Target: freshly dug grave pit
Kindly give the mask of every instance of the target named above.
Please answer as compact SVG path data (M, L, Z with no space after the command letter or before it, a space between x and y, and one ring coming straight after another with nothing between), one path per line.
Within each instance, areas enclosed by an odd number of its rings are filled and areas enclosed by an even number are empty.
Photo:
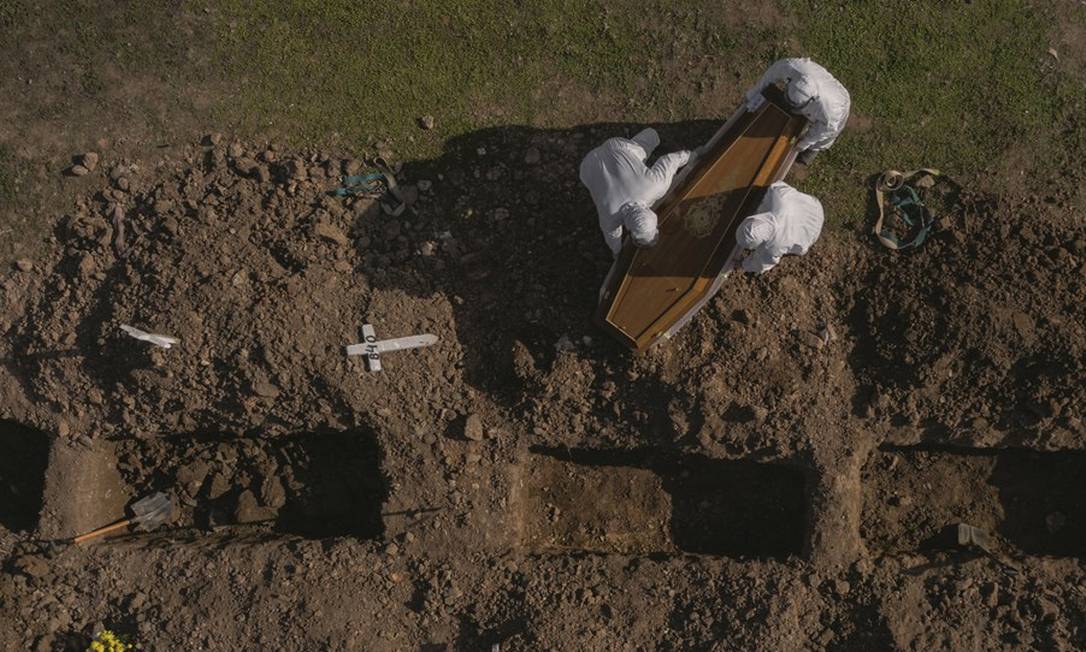
M236 525L259 525L276 533L313 538L348 536L366 539L379 537L383 531L381 510L388 491L381 469L381 452L371 433L363 431L305 433L272 438L239 437L196 434L146 440L128 440L118 444L118 467L132 495L142 495L158 490L174 493L179 513L172 526L205 529Z
M540 552L582 551L625 554L686 553L743 558L785 558L802 553L806 538L806 500L803 473L785 466L713 459L695 455L676 456L657 450L603 450L535 448L524 463L517 487L521 546Z
M911 552L934 549L945 545L945 529L961 521L998 536L1001 545L1032 555L1086 557L1086 503L1082 502L1083 479L1086 475L1086 451L1043 453L1015 450L888 448L875 453L863 470L864 499L861 534L871 548L887 552Z
M0 498L0 527L15 531L30 531L36 529L42 506L45 472L48 461L49 439L47 434L14 421L0 421Z

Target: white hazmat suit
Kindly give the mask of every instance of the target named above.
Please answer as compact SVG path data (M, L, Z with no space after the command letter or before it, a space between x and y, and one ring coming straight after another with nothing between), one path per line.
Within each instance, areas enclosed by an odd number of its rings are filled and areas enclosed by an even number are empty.
M758 213L745 219L736 230L737 246L753 251L742 262L742 267L747 272L761 274L771 269L778 264L784 254L804 255L818 238L824 221L824 211L818 199L795 189L783 182L776 182L770 186L758 208Z
M631 139L613 137L588 153L580 164L579 175L581 182L588 188L598 212L599 224L608 247L616 257L621 250L624 227L638 246L653 246L658 238L657 217L652 207L668 190L677 171L690 160L690 151L679 151L660 157L651 168L645 162L659 143L659 136L653 128L646 128Z
M810 124L807 131L797 144L800 153L810 150L812 154L829 148L843 129L848 119L850 107L850 95L843 85L822 66L807 58L786 58L778 61L769 68L755 86L746 93L747 110L753 111L759 108L765 100L761 92L768 86L778 82L786 82L786 96L792 107L809 120Z

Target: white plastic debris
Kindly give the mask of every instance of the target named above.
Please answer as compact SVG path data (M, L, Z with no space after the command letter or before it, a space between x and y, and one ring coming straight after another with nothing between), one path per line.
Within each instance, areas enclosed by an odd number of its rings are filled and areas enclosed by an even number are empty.
M365 357L367 368L371 371L378 371L382 369L380 358L382 353L425 347L430 346L438 341L438 337L431 334L421 334L383 340L377 340L373 326L369 324L364 324L362 330L364 342L346 346L346 352L348 356L360 355Z
M167 349L171 348L171 346L180 342L178 338L165 335L150 333L125 324L121 324L120 328L127 334L135 339L147 342L159 347Z

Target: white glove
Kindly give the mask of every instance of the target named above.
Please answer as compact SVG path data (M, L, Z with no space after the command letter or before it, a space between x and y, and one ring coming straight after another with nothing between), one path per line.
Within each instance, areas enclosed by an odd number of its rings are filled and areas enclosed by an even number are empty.
M753 112L759 109L765 102L765 98L760 91L752 91L747 92L746 99L746 107L749 112Z

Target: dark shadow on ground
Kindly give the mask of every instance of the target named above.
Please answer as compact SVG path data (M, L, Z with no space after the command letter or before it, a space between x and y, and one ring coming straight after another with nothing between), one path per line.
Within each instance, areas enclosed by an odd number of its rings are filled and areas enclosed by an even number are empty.
M46 433L6 419L0 422L0 499L0 526L12 531L28 531L36 528L42 505L45 472L48 462L50 439Z
M449 140L438 158L405 162L402 175L409 185L425 179L433 184L431 192L421 192L419 201L398 218L370 211L355 225L355 235L371 242L362 265L374 288L397 288L419 297L442 292L453 301L457 339L464 348L464 374L469 384L510 405L519 402L519 381L514 371L514 345L523 344L540 367L546 368L555 357L555 344L565 335L577 342L587 333L594 339L593 362L625 372L632 354L597 330L592 322L600 286L612 259L603 242L590 196L578 179L579 162L588 151L612 136L630 137L648 124L602 123L563 129L537 129L520 125L485 129ZM662 139L655 155L697 147L707 141L724 120L706 120L654 125Z
M670 537L675 547L683 552L734 557L781 558L802 554L806 540L806 514L808 509L803 471L787 465L713 459L698 455L682 454L668 448L653 448L602 450L555 448L532 446L530 452L584 466L632 467L648 469L660 477L664 490L671 496Z

